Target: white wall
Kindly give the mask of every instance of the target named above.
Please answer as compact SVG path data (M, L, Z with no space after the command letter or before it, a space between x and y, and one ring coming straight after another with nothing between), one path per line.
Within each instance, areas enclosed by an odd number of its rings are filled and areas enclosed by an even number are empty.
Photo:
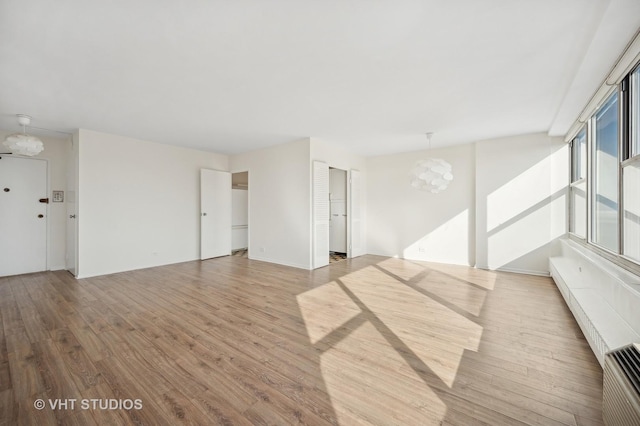
M81 129L79 133L79 146L78 241L79 254L78 277L85 277L198 259L200 239L200 214L199 169L204 168L228 170L228 157L224 155L182 148Z
M556 249L555 240L566 234L566 208L568 173L568 148L561 138L553 138L543 134L532 134L484 141L476 143L476 181L477 267L548 275L548 259Z
M366 214L367 253L441 262L474 265L484 268L548 274L547 258L555 251L555 240L566 233L566 185L568 173L567 146L560 139L538 134L500 139L441 149L368 158L364 159L324 140L309 139L230 157L80 129L78 187L79 265L78 276L83 277L191 260L199 259L199 168L250 172L250 258L304 268L311 267L311 162L317 159L342 170L357 169L363 173L363 210ZM43 137L45 150L39 157L49 159L50 189L65 189L65 203L50 203L49 269L64 269L65 262L66 205L70 195L66 177L71 141ZM409 171L417 160L427 156L443 158L453 164L454 180L447 190L439 194L419 192L409 186ZM10 133L0 131L0 138Z
M468 265L475 265L474 247L474 222L475 218L474 191L474 146L469 144L447 148L374 157L367 158L367 245L368 253L409 259ZM454 179L445 191L435 194L414 189L410 185L410 171L418 160L429 158L441 158L452 164Z
M310 204L311 193L310 188L311 181L310 162L310 146L309 139L303 140L232 156L230 160L230 168L232 172L249 171L249 258L306 269L310 268L311 245Z
M66 211L66 198L64 203L50 203L48 207L48 216L47 261L48 269L53 270L65 269ZM66 195L66 178L67 154L71 147L71 143L70 138L57 138L38 136L43 142L45 150L34 158L46 159L48 163L49 191L49 198L52 198L52 190L64 190ZM0 130L0 140L4 140L10 133L15 133L19 130L9 131ZM5 152L2 145L0 152Z
M475 265L480 268L548 275L548 257L556 252L556 240L566 234L566 213L568 170L568 146L559 138L552 138L544 134L530 134L434 150L374 157L367 159L367 185L368 253L446 263ZM451 163L453 167L454 180L446 190L438 194L417 191L409 186L409 172L417 160L428 157L440 157Z
M363 181L367 163L366 158L355 154L343 148L338 144L326 139L314 138L310 138L310 158L311 162L316 161L322 161L326 163L331 167L348 171L352 169L358 170L362 173Z

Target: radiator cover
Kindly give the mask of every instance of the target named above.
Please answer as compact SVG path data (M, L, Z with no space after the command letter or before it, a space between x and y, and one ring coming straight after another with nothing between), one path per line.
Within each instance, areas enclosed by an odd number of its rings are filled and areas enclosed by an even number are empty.
M635 425L640 426L640 352L637 345L629 345L622 348L609 352L605 357L603 385L603 421L608 426L628 426Z

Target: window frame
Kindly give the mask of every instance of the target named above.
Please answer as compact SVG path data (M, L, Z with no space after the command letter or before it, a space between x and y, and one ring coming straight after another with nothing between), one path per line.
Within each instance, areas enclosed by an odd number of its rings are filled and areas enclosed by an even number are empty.
M572 231L572 224L575 220L572 198L568 200L568 215L567 232L568 238L576 242L587 249L621 267L635 274L640 276L640 260L625 255L624 250L624 186L623 175L625 167L638 164L640 160L640 139L637 143L638 153L634 151L634 137L640 138L640 132L635 127L640 127L640 98L637 102L637 112L633 107L633 90L635 89L640 97L640 88L636 89L633 83L632 76L637 73L636 84L640 87L640 61L606 97L577 132L569 144L569 197L573 196L573 188L586 180L586 236L583 238ZM617 229L618 237L617 252L611 250L598 244L593 241L594 217L593 211L594 205L593 197L595 181L594 177L595 167L594 155L595 151L595 124L596 116L601 107L606 104L616 92L618 99L617 174L617 192L618 200ZM586 131L587 158L586 165L586 175L583 179L575 179L575 164L574 145L582 130ZM632 114L639 115L634 120Z
M625 212L624 201L624 172L626 168L640 162L640 140L637 141L638 145L638 152L634 152L634 134L640 139L640 99L637 102L638 112L632 107L635 100L633 97L633 75L637 73L637 84L640 86L640 63L638 63L625 77L620 84L620 90L624 97L624 104L621 109L621 122L623 125L619 137L620 160L619 174L620 220L620 257L625 260L634 264L640 265L640 259L631 258L625 254L625 239L624 216ZM637 91L640 98L640 89L639 86ZM636 120L631 116L636 113ZM633 127L638 125L639 129Z
M623 81L626 85L627 89L627 110L626 119L628 120L627 129L627 153L625 160L640 159L640 63L638 63L628 74ZM633 95L634 83L633 78L636 74L638 87L637 94L639 99L636 100ZM634 104L637 109L634 109ZM638 129L633 128L638 127ZM636 130L635 132L631 130Z
M589 210L588 206L589 202L588 188L589 150L589 123L585 123L570 142L569 168L570 174L568 209L569 213L568 217L569 221L567 229L570 235L582 242L586 242L589 234ZM585 183L585 223L584 236L577 234L574 229L575 223L575 210L573 200L573 192L575 188ZM584 177L576 178L575 167L576 162L581 165L582 164L580 155L575 154L581 152L578 142L583 132L585 140L585 151L586 159L585 164Z
M618 87L608 95L593 113L589 119L588 156L588 160L589 164L587 173L590 177L587 188L588 194L588 221L587 228L588 243L603 251L615 256L621 255L621 227L620 218L621 206L620 202L621 190L621 169L620 165L621 155L621 146L620 139L622 126L621 119L621 92L620 87ZM597 181L595 177L596 175L596 152L597 116L603 106L607 104L616 95L617 112L616 110L617 122L616 151L617 156L616 160L616 169L617 221L616 227L617 233L617 242L615 251L593 240L596 228L595 215L595 194Z

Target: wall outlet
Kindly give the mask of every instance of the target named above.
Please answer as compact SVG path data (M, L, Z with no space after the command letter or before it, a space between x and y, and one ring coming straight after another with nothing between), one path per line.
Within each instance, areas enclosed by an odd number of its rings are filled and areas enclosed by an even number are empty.
M259 248L260 252L264 253L266 251L265 248L266 247L261 247Z
M419 247L418 250L419 253L425 253L425 248L423 247Z

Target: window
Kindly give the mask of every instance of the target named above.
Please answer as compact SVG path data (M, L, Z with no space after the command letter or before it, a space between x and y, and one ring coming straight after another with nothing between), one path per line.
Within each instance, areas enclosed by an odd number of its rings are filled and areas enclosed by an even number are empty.
M600 105L570 142L569 224L570 236L606 258L636 273L640 273L640 62L619 83L612 94Z
M571 178L570 193L571 211L570 232L581 238L586 238L587 220L586 180L587 164L587 135L586 128L583 128L573 140L571 144Z
M640 161L635 161L623 168L623 228L624 232L623 237L624 244L623 251L624 255L636 261L640 261L640 165Z
M619 252L618 207L618 173L619 169L618 146L618 94L616 91L596 113L592 120L594 141L592 145L593 171L593 178L591 187L592 195L592 231L591 238L593 243L613 252Z
M629 83L629 96L628 121L629 125L628 132L628 145L624 151L626 155L622 170L623 187L622 198L623 212L622 218L623 240L623 254L636 262L640 261L640 67L630 74Z
M640 155L640 66L630 75L630 84L631 88L630 101L631 106L630 110L631 138L630 156L633 157Z

